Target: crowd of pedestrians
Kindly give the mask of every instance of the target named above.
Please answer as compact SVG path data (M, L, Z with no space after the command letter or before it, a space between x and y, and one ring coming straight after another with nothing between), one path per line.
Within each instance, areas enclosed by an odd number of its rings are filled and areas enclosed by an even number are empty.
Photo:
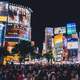
M5 65L0 65L0 80L80 80L80 65L78 64L70 64L66 65L68 64L62 65L37 65L39 64L31 65L32 64L28 65L20 65L9 64Z

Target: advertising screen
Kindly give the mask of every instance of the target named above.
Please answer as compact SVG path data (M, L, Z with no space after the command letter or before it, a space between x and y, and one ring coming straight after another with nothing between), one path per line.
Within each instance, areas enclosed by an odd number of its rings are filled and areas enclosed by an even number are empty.
M54 37L54 42L55 48L63 48L63 35L61 34L57 35Z
M78 42L68 42L67 44L67 48L70 49L78 49Z
M26 10L24 8L20 7L18 8L19 10L19 22L20 24L24 24L24 20L26 16Z
M11 37L14 38L19 37L18 33L19 35L19 31L18 26L20 25L8 25L8 27L6 29L6 37L11 38Z
M22 25L8 25L7 29L6 30L6 38L14 38L12 39L16 38L14 39L19 39L19 38L23 40L31 40L31 28L26 27Z
M67 34L71 34L76 33L76 24L74 23L70 23L68 24L67 25Z
M63 34L59 34L55 36L54 37L54 41L55 53L57 57L56 60L57 61L61 61L62 59L61 58L63 57L58 57L58 55L61 55L63 51ZM59 59L60 60L58 60L58 59Z
M23 29L20 29L19 33L19 37L22 41L23 40L29 41L31 38L31 28L25 27L22 26Z
M28 9L24 8L18 7L19 13L18 12L19 18L19 23L25 26L30 26L30 19L31 15Z
M68 37L67 42L73 42L77 41L78 43L78 39L76 38L69 38Z
M11 23L19 23L19 15L18 17L19 10L17 6L9 5L9 9L8 22Z
M4 35L5 25L1 24L0 25L0 47L1 45L4 41Z
M61 34L57 35L54 37L54 44L60 43L63 42L63 35Z
M8 4L5 2L0 2L0 21L7 21L8 11Z
M68 41L67 45L67 49L78 49L78 39L74 38L68 38L68 40L66 41Z
M9 11L8 22L11 23L16 23L21 24L25 26L30 26L30 19L31 15L29 10L25 8L18 6L9 5Z
M10 53L14 47L17 43L18 42L11 42L13 41L9 42L10 41L6 42L5 43L6 47L7 45L7 49Z
M1 29L0 32L0 42L1 44L2 33Z
M54 34L62 34L60 33L65 34L66 32L66 27L56 27L58 28L54 28Z
M73 35L72 33L72 38L74 38L78 39L78 33L74 33Z
M21 24L28 26L30 26L30 15L29 11L25 8L21 8L21 12L19 12L19 20Z
M31 14L29 10L27 8L26 10L26 19L24 21L26 22L23 24L30 26L31 18Z
M48 26L45 30L46 35L54 36L53 35L53 28L49 27Z

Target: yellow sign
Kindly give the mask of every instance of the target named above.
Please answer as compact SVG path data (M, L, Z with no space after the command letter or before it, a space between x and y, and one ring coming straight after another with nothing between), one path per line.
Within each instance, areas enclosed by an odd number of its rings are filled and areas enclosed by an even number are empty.
M56 35L54 38L54 44L58 43L63 41L63 34L58 34L60 35Z
M0 21L7 21L7 16L0 16Z
M19 62L19 60L20 56L17 54L13 55L15 56L8 56L4 57L3 65L4 63L4 66L7 62L12 60L13 61Z

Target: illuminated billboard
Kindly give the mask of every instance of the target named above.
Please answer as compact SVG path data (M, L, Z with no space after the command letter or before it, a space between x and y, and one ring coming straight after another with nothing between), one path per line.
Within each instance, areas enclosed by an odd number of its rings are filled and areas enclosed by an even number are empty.
M9 9L8 22L11 23L19 23L19 16L18 15L19 11L17 6L9 5Z
M68 23L67 26L67 34L71 34L76 33L76 24L74 23Z
M16 38L15 39L28 40L26 41L31 40L31 28L25 27L27 26L19 25L8 25L7 29L6 30L6 38L14 38L12 39Z
M29 9L23 8L22 7L20 12L19 10L19 20L20 24L27 25L25 26L30 26L30 18L31 16L29 11L27 10Z
M72 33L72 38L74 38L78 39L78 33L74 33L73 35Z
M2 33L1 29L0 32L0 42L1 44Z
M12 4L10 4L7 2L0 2L0 21L3 22L3 21L7 22L7 20L9 24L10 23L14 24L15 23L20 24L25 26L29 26L30 28L31 17L31 13L29 9L21 6L17 6Z
M2 43L3 45L4 40L4 36L5 30L5 25L1 24L0 25L0 47Z
M68 41L67 45L67 49L78 49L78 39L74 38L68 38L68 40L66 41Z
M25 21L24 24L30 26L31 19L31 15L29 10L27 8L26 10L26 17L24 21Z
M19 34L19 38L22 40L30 41L31 39L31 28L25 27L22 26L23 29L20 29Z
M78 42L68 42L67 45L67 49L78 49Z
M18 11L19 9L18 13L19 23L25 26L30 26L30 20L31 16L30 11L26 8L18 7Z
M53 32L53 28L49 27L46 27L45 30L45 39L47 50L50 50L52 47L52 40Z
M48 35L53 36L53 28L49 27L48 27L46 28L45 29L45 35Z
M63 48L63 35L61 34L54 36L54 42L55 48Z
M63 35L61 34L54 36L54 44L60 43L63 42Z
M49 27L46 27L45 30L45 39L47 50L50 50L52 47L52 40L53 32L53 28Z
M9 38L14 38L19 37L19 28L18 30L19 25L8 25L8 27L6 29L6 37Z
M18 42L14 42L10 41L12 42L5 42L6 47L7 45L7 50L10 52L12 52L12 50L15 46L17 43Z
M54 28L54 34L65 34L66 32L66 27L56 27L58 28Z
M20 6L9 5L9 9L8 22L11 23L16 23L26 26L30 26L30 20L31 16L30 11L26 8L24 8Z
M20 39L18 38L25 40L31 40L31 30L30 26L31 16L31 12L28 8L18 5L11 4L7 2L0 2L0 22L6 22L7 24L6 28L6 32L4 33L6 33L5 38L8 42L9 40L13 41L15 39L16 40ZM1 30L0 32L1 34Z
M2 22L7 21L8 11L8 3L4 2L0 2L0 21Z

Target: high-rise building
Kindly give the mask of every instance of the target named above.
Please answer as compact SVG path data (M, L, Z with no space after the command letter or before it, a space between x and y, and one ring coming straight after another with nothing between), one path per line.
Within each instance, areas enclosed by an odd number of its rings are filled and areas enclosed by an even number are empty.
M3 23L4 23L5 27L5 33L4 31L5 35L5 46L8 46L9 49L9 46L11 50L11 44L13 44L13 41L15 46L16 42L18 43L20 40L31 41L31 12L30 8L28 8L24 6L20 5L22 6L16 4L12 4L8 2L4 1L0 1L0 22Z
M46 27L45 30L45 40L46 48L46 52L47 52L52 49L52 42L53 32L53 28L49 27Z

